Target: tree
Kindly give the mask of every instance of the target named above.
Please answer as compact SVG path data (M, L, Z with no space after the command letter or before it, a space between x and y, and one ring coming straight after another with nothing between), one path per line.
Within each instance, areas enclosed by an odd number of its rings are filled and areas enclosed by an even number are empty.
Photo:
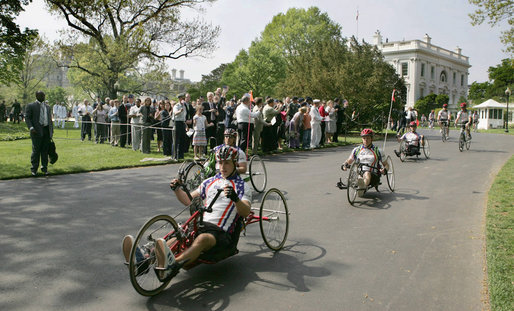
M45 93L46 93L46 99L51 106L52 106L56 104L56 102L63 103L67 106L67 93L65 89L61 87L54 87L56 88L47 89Z
M433 93L431 93L425 97L420 99L416 102L414 106L420 115L423 114L427 115L428 114L434 109L442 107L442 105L440 106L439 107L436 101L437 95Z
M508 87L511 87L514 82L514 59L503 59L501 64L500 64L495 67L489 67L488 71L489 75L489 79L493 81L490 90L490 96L504 96L505 89Z
M435 100L437 107L441 107L445 104L448 104L449 102L449 96L445 94L438 94Z
M22 32L14 21L16 16L18 16L20 12L24 11L22 5L27 5L31 0L2 0L0 7L0 84L8 85L12 82L16 82L23 67L23 60L25 52L33 37L37 35L37 31L26 28Z
M232 91L238 94L242 94L252 90L255 96L265 96L269 95L276 96L275 90L277 86L285 77L286 62L279 52L268 45L259 41L253 41L247 53L244 50L239 53L234 62L238 66L232 66L226 69L223 76L223 83L230 85Z
M229 64L222 64L216 68L206 75L202 75L201 81L197 83L188 89L188 93L190 94L193 99L202 96L206 96L207 92L216 90L217 88L222 86L222 80L223 74L228 65ZM231 87L228 94L234 93Z
M490 92L492 84L488 82L479 83L475 81L471 85L469 89L468 96L469 99L475 102L481 101L485 99L490 98Z
M486 19L491 26L495 26L506 19L511 28L502 32L501 41L506 47L506 52L510 53L514 53L514 20L513 16L514 8L514 1L508 0L468 0L472 4L478 6L478 9L473 13L469 15L471 19L471 23L473 26L482 24Z
M213 0L114 0L92 1L70 0L46 0L52 12L57 14L66 20L71 30L68 36L57 43L60 53L61 66L75 69L81 71L94 80L90 87L95 92L100 86L110 97L116 97L117 89L117 83L125 73L131 70L137 70L143 60L151 62L167 59L177 59L188 56L203 55L215 48L220 28L208 25L199 20L189 21L181 21L180 16L180 8L192 7L205 2L212 2Z

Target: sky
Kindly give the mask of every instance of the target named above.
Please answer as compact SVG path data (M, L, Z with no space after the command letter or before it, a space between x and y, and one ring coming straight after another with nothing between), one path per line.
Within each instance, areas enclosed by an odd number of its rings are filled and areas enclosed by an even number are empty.
M508 29L507 23L494 27L487 24L472 27L468 14L477 9L466 0L390 0L386 1L376 0L297 0L293 1L275 0L219 0L215 2L203 5L203 12L189 9L183 12L184 18L189 19L200 16L205 22L220 26L221 32L217 42L218 47L208 57L191 57L167 61L169 69L185 70L185 78L195 81L200 81L202 76L208 74L222 63L232 62L241 49L248 49L252 41L259 38L262 31L275 15L286 12L290 7L305 8L316 6L342 27L343 37L355 36L372 44L374 33L379 29L383 38L392 41L423 39L426 32L432 39L432 44L452 51L458 46L462 49L462 54L469 57L470 66L468 83L476 81L483 82L488 80L487 68L500 64L502 60L510 56L503 52L504 48L499 39L502 30ZM22 27L36 28L48 40L53 41L59 38L59 30L67 27L64 20L47 12L43 0L34 0L17 19L17 23ZM358 22L356 18L358 11Z

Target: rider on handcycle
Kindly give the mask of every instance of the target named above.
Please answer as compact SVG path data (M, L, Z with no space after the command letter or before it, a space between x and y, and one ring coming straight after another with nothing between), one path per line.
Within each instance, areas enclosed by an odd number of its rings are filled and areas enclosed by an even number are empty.
M472 125L472 117L468 112L466 108L467 104L466 103L462 103L460 104L461 110L457 114L455 121L455 126L459 125L463 128L465 128L467 135L468 139L471 139L470 128L471 123Z
M190 205L194 198L199 197L203 199L205 206L209 206L220 188L224 191L224 196L219 196L212 207L212 212L203 214L203 226L199 227L197 234L191 246L176 258L171 251L169 246L174 243L173 238L167 242L161 238L156 240L155 253L157 260L156 270L158 271L160 280L176 275L185 264L194 263L199 257L212 258L221 253L235 249L237 242L238 232L241 228L241 221L250 214L252 191L239 175L236 169L238 152L235 148L228 146L223 146L216 151L216 160L220 168L219 172L214 176L204 180L198 188L190 193L191 199L188 195L180 186L182 181L175 178L170 182L170 186L179 201L185 205ZM126 263L128 263L134 239L130 234L123 238L122 248ZM136 264L144 261L149 255L149 250L144 250L138 247L136 251ZM147 272L146 267L138 267L138 274Z
M388 169L385 164L381 168L382 156L379 148L372 143L373 139L373 131L369 128L362 130L360 135L362 139L362 144L359 146L353 149L348 159L343 164L341 168L346 171L354 161L359 160L359 163L365 164L362 167L363 174L359 177L357 182L358 186L358 195L362 196L370 184L373 186L379 185L380 175L378 174L384 174L386 169ZM370 166L377 167L378 169L370 167Z
M402 137L398 138L398 142L399 141L405 140L407 146L406 153L408 155L420 155L420 146L424 146L424 135L420 135L420 134L416 132L417 126L416 122L412 121L409 125L410 128L410 132L404 134ZM399 158L401 151L394 150L395 153Z

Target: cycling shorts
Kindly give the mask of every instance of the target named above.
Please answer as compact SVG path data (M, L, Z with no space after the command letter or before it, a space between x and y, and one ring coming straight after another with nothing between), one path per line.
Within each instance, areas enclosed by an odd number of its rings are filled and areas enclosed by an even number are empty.
M209 253L215 253L221 250L228 248L232 243L232 239L231 235L216 225L208 222L204 222L203 227L199 227L197 231L197 236L202 233L206 233L210 234L214 236L216 240L216 245L212 248L207 251Z

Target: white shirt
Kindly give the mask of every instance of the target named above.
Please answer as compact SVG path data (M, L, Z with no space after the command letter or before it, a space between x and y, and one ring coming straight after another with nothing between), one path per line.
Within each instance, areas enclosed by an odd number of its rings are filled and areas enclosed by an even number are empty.
M200 115L194 115L193 119L194 125L194 130L197 131L201 131L205 130L206 117L204 115L198 116Z
M321 118L318 108L319 110L319 107L313 106L310 111L311 120L311 124L320 124L322 120L322 116Z
M406 141L408 145L412 145L417 146L419 145L420 136L418 133L412 132L407 132L399 139L404 140Z
M462 123L470 121L469 120L469 113L466 111L462 111L462 110L457 113L456 122L459 121L462 125Z
M238 123L249 123L253 124L254 122L254 118L258 117L260 113L256 112L251 112L249 108L246 104L241 103L236 109L235 112L236 119Z
M182 103L178 102L180 103L176 103L173 107L174 120L177 121L185 121L186 117L186 110L185 106ZM178 111L182 109L182 111L180 112Z
M448 111L442 110L440 110L438 114L438 120L447 120L448 118Z
M140 112L141 105L140 107L137 107L137 105L135 105L130 108L129 116L130 115L132 116L131 119L130 123L133 124L141 124L142 119L142 115Z

